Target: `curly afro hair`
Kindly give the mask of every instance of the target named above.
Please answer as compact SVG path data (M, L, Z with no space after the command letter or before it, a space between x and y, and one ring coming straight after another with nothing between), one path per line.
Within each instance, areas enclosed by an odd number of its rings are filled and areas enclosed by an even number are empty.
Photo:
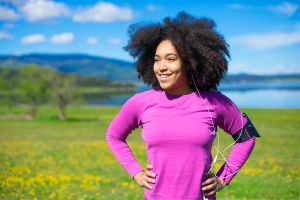
M128 51L133 58L136 59L135 63L139 78L142 78L145 83L151 85L155 89L161 89L155 75L153 68L156 49L160 42L167 39L171 41L175 47L181 59L183 64L187 71L188 81L191 88L195 91L195 87L193 83L192 73L198 89L205 91L217 90L217 87L221 79L226 75L228 67L228 60L230 57L228 46L222 35L215 31L216 24L213 20L206 18L197 18L181 11L175 18L166 17L163 21L163 23L153 24L147 24L139 23L131 25L128 30L130 38L128 44L124 48L124 50Z

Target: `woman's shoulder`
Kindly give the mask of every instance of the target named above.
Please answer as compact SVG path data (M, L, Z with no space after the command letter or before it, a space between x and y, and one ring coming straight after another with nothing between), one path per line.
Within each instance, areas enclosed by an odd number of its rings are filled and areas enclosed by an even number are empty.
M136 93L132 96L124 103L123 108L124 109L134 110L135 112L139 113L143 112L143 111L148 104L154 101L156 100L154 99L159 99L158 97L159 93L160 92L153 89L151 89L145 91Z
M203 92L202 95L203 98L207 99L208 102L212 105L219 107L228 106L234 104L232 100L224 94L222 92L218 91L205 91L207 92Z
M130 97L127 101L128 102L126 103L131 102L131 104L136 104L140 105L145 103L149 101L147 100L153 100L158 97L158 96L160 92L156 90L152 89L151 89L144 91L135 93L135 94Z
M213 90L215 91L209 91L201 92L205 98L206 97L208 99L219 101L218 100L230 99L228 97L221 92L219 91Z
M136 93L137 94L134 94L132 98L143 99L145 101L146 99L144 98L153 98L158 97L158 96L161 92L161 91L153 89L149 89L149 90L144 91Z

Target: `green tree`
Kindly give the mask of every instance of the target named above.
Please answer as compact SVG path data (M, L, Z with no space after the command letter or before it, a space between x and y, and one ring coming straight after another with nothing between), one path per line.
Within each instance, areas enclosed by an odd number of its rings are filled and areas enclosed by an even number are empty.
M17 104L18 100L18 90L17 92L19 82L18 75L19 75L17 71L18 70L6 68L1 68L0 71L0 87L1 103L4 104L9 105L7 106L11 107Z
M63 74L56 71L52 73L51 84L51 96L52 96L51 100L54 105L58 107L59 111L58 116L59 120L64 120L67 118L66 113L67 106L70 104L78 102L82 99L79 92L77 92L77 88L76 84L77 76L72 74Z
M22 96L24 101L29 103L31 110L30 109L30 114L32 118L36 118L38 106L43 102L45 102L46 99L49 93L49 87L48 85L50 76L48 75L52 73L52 70L50 69L45 68L32 64L24 66L20 70L20 83L19 85L21 90L23 94Z

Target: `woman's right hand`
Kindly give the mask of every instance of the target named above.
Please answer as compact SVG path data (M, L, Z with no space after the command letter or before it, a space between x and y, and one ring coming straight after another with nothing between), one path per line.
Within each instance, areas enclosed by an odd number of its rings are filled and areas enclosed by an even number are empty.
M150 170L152 169L152 165L151 164L147 164L146 168L147 168L146 172L144 171L138 172L134 177L134 179L139 185L148 189L152 189L152 186L148 184L151 183L155 183L155 179L156 175L152 172Z

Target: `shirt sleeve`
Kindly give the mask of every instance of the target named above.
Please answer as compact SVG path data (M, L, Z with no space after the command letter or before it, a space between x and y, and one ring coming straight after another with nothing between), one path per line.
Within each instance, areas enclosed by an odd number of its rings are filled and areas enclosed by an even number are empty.
M229 98L222 94L218 92L218 104L216 108L217 114L217 125L230 135L238 134L242 127L247 124L247 118L242 116L242 114L237 107ZM244 142L236 143L233 146L227 160L220 169L217 173L217 176L223 179L227 185L228 185L237 173L242 167L248 159L254 147L256 139L255 137L251 138L251 139Z
M107 142L114 155L130 175L133 178L135 174L143 170L143 169L134 156L126 141L129 134L136 128L140 125L139 100L135 94L124 104L119 112L108 127L106 135Z

